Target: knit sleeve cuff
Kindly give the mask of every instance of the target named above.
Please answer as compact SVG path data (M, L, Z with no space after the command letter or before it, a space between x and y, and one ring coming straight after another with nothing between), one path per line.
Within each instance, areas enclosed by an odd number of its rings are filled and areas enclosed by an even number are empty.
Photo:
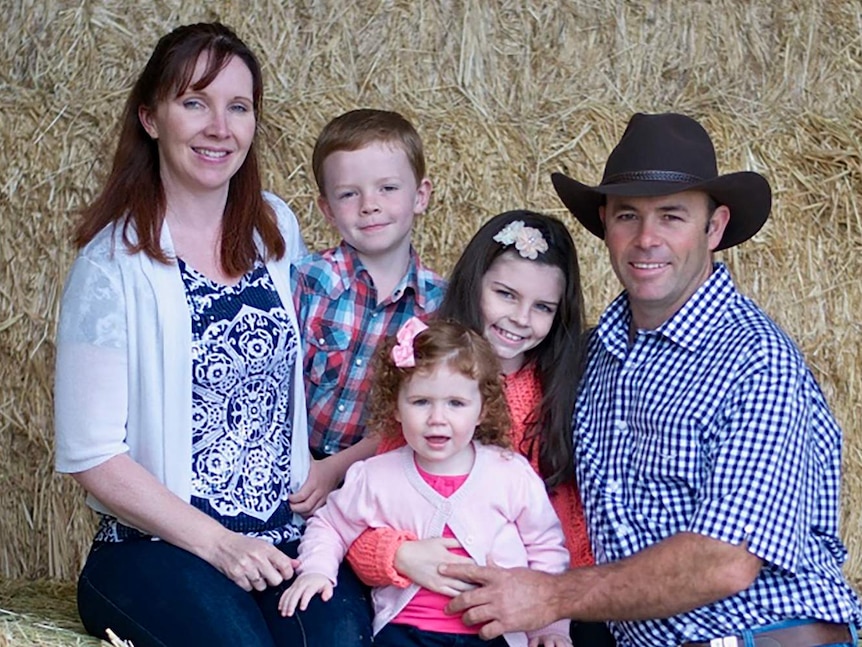
M387 583L400 588L406 588L412 583L410 579L403 576L395 570L395 556L398 549L402 544L408 541L415 541L419 538L414 534L407 531L397 531L397 533L389 536L388 540L379 542L377 563L381 568L381 576L386 578Z
M378 528L365 531L352 545L347 554L347 559L357 575L367 586L376 587L391 585L401 588L406 588L412 582L398 573L395 569L394 563L397 550L405 541L417 541L417 536L411 532L395 530L388 528Z

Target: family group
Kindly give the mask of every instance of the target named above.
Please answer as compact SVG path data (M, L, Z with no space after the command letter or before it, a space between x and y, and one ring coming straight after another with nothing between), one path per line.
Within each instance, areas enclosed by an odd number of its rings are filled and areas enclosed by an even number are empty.
M842 433L795 343L755 304L740 292L715 252L741 244L762 229L771 209L771 185L755 171L719 175L712 141L700 122L678 113L634 114L594 186L555 172L549 179L563 204L587 230L602 240L623 291L588 329L577 252L567 227L555 217L520 207L489 218L470 239L446 281L421 262L411 241L414 223L427 210L433 189L417 129L396 111L361 108L334 117L318 135L311 157L319 211L341 236L335 248L309 254L291 208L262 187L257 148L263 89L259 59L232 30L216 22L179 27L161 38L127 98L108 178L75 227L77 255L63 291L56 347L56 468L81 484L100 522L78 582L78 609L87 632L103 637L108 628L137 647L179 645L274 647L565 646L806 647L855 644L862 617L858 598L841 573L847 555L838 533Z

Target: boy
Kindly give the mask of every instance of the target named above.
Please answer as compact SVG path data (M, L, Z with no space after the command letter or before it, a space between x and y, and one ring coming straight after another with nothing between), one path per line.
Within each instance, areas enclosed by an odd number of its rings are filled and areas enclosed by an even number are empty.
M294 511L307 516L324 503L327 494L339 484L351 463L373 456L378 441L364 437L364 403L370 384L369 363L379 340L395 333L410 316L425 318L439 307L446 286L443 279L422 265L410 242L414 218L426 211L432 188L426 175L422 142L413 126L398 113L363 108L339 115L325 126L314 147L312 168L319 191L318 205L325 218L337 229L343 240L337 247L301 258L293 268L292 279L296 308L304 338L304 363L313 463L307 482L290 499Z

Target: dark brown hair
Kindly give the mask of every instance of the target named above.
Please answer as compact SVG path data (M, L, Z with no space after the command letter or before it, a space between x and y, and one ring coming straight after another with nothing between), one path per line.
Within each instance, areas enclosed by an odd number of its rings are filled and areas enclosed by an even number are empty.
M565 287L551 329L543 341L525 354L526 362L534 364L542 391L542 399L527 421L525 438L518 450L529 458L538 452L540 474L549 489L574 478L572 443L572 418L577 388L583 368L584 308L576 248L568 230L562 222L550 216L525 210L515 210L494 216L480 228L467 245L452 272L447 290L437 316L457 320L477 331L483 331L485 327L481 312L482 279L495 260L504 253L516 253L513 246L505 246L492 238L511 222L521 221L528 227L538 229L548 244L547 251L539 253L534 262L559 268L563 274Z
M112 224L121 226L124 244L133 252L143 252L159 262L171 262L159 242L165 214L166 200L160 175L158 145L146 132L139 120L139 107L154 111L159 103L170 100L184 93L190 86L197 61L205 53L208 63L201 78L192 86L195 91L207 87L234 56L247 65L252 75L254 115L259 122L263 97L262 74L256 57L231 29L219 23L199 23L179 27L161 38L127 99L121 119L120 135L109 176L96 200L84 210L75 234L75 244L80 248L87 244L105 227ZM253 238L256 231L269 255L280 258L285 254L285 245L272 210L263 198L256 148L253 140L244 162L230 181L222 228L220 258L223 270L229 275L238 276L250 270L258 254ZM136 242L129 235L129 226L135 230Z
M402 430L394 417L400 388L416 373L430 372L435 367L445 363L454 370L477 382L482 399L482 416L473 438L483 444L510 447L510 419L501 381L499 362L491 346L481 335L454 321L437 320L428 323L429 328L417 334L413 341L415 367L403 368L396 367L390 353L398 340L393 336L381 342L375 353L373 369L373 383L370 395L368 429L383 436L399 436Z
M327 157L338 151L354 151L375 142L379 142L397 146L404 150L413 171L417 184L425 177L426 167L421 138L411 123L398 112L364 108L346 112L327 123L316 140L312 157L312 169L320 194L324 195L325 180L323 170L323 165Z

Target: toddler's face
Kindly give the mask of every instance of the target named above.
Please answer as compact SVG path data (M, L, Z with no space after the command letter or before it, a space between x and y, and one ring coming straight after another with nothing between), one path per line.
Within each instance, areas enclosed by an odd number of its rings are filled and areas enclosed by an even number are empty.
M409 250L414 217L424 212L427 207L431 191L430 181L426 178L417 182L407 156L401 147L381 142L375 142L354 151L335 151L323 161L324 193L318 200L319 207L326 217L338 230L343 239L357 250L362 260L396 258Z
M441 364L429 371L416 372L400 388L395 417L401 424L405 439L415 453L417 462L424 470L436 474L461 475L469 472L473 461L473 452L471 441L482 414L482 398L477 381L454 370L447 364Z

